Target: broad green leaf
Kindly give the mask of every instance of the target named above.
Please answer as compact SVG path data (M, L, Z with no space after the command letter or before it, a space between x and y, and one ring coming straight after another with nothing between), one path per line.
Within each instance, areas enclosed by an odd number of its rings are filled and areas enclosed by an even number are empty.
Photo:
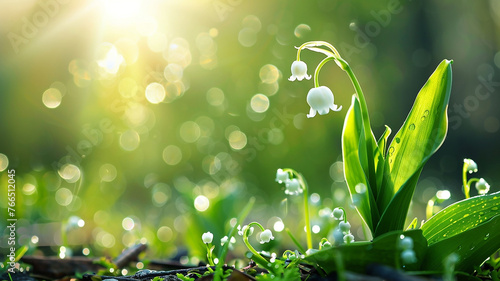
M455 270L470 273L474 272L474 267L479 265L500 248L500 215L497 215L482 223L457 234L451 237L444 239L438 241L428 247L426 255L421 267L422 270L443 270L443 262L450 254L455 253L459 255L459 261L455 266Z
M412 197L413 197L415 187L419 178L421 169L420 169L406 182L394 196L385 210L382 214L381 218L374 233L375 237L384 233L395 230L404 229L404 225L406 220L406 217Z
M500 214L500 192L499 192L488 195L477 196L457 202L447 207L436 214L423 224L421 228L430 245L438 242L442 240L461 233L470 229L495 216Z
M345 269L349 271L364 273L368 265L375 263L396 267L400 262L400 257L401 251L399 248L399 242L401 239L401 235L407 236L413 239L415 252L418 262L414 264L410 264L405 267L406 270L418 270L424 258L427 246L427 241L423 236L421 230L412 230L404 232L402 231L397 231L385 234L376 238L371 242L355 242L348 245L337 246L321 250L313 254L306 257L304 261L315 263L325 270L327 274L337 270L335 261L336 255L340 255Z
M403 229L408 208L420 173L427 160L434 154L444 141L447 130L447 108L450 95L452 74L450 60L443 60L422 88L417 96L414 104L406 120L392 141L387 152L386 160L390 173L385 177L380 196L376 199L383 202L378 206L387 206L376 230L376 236L392 230Z
M353 202L361 216L372 232L378 221L379 215L372 189L370 187L368 176L367 157L366 144L364 135L363 124L360 105L355 95L353 95L351 106L347 113L342 134L342 141L344 165L344 173ZM364 184L366 188L363 190L356 190L357 184Z

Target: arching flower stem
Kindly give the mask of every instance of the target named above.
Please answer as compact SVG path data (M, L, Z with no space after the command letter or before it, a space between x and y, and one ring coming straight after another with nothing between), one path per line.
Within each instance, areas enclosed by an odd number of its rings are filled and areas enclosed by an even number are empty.
M274 269L270 264L270 262L263 258L253 247L249 242L248 239L250 228L255 225L257 227L261 229L261 231L264 231L265 229L262 225L256 222L251 222L245 230L243 234L243 240L245 244L252 254L252 260L253 260L260 265L276 276L276 273Z
M366 101L360 85L355 75L349 65L340 55L334 46L327 42L321 41L309 41L298 47L297 56L297 60L300 60L300 51L305 48L317 52L325 54L328 58L323 59L315 70L314 77L314 83L315 87L319 87L318 76L320 70L323 65L330 60L334 60L340 68L346 72L352 83L355 89L356 95L360 103L362 116L365 140L368 151L373 151L374 147L371 139L372 135L370 121ZM375 167L374 159L367 156L367 160L369 172L369 183L372 189L376 186ZM327 50L317 47L326 47L330 50Z

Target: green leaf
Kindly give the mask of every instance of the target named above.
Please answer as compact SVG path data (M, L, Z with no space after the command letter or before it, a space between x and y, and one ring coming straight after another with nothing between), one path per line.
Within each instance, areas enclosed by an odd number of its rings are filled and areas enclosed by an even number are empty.
M336 255L340 255L345 269L349 271L364 273L367 266L373 263L387 265L393 267L397 267L400 263L400 257L401 251L399 248L399 243L402 235L412 238L414 243L414 250L418 261L414 264L406 265L405 270L418 270L424 258L427 246L427 241L423 236L421 230L411 230L409 231L396 231L382 235L376 238L371 242L355 242L348 245L343 245L324 249L306 257L304 261L315 263L325 270L327 274L336 270L335 261Z
M423 224L421 228L430 245L468 230L495 216L500 214L500 192L499 192L488 195L477 196L457 202L447 207L436 214Z
M353 94L351 107L349 109L346 116L342 134L342 141L344 165L344 172L350 193L355 206L360 215L369 227L372 232L379 218L379 215L374 196L374 191L370 187L368 176L367 151L363 127L363 122L361 114L361 108L358 99ZM366 187L365 192L358 192L355 187L359 184L364 184ZM369 154L373 155L373 151Z
M451 237L444 239L438 241L428 247L427 253L421 267L424 270L443 270L443 260L452 253L459 254L459 260L455 266L455 270L471 273L474 271L474 267L479 265L500 248L500 215L497 215L482 223L459 233Z
M419 92L412 108L406 120L392 141L387 152L386 159L389 173L384 179L380 196L376 199L383 201L379 206L386 206L374 235L380 235L391 230L403 229L407 213L419 175L425 163L434 154L444 141L447 130L447 108L451 90L452 73L451 68L452 61L443 60Z

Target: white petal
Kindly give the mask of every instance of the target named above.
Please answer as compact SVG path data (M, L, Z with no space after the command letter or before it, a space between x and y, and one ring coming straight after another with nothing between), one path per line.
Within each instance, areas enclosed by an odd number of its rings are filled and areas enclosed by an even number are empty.
M342 106L339 106L334 104L329 108L333 111L340 111L342 108Z
M307 113L307 118L311 118L315 116L316 116L316 110L315 110L312 108L310 108L310 111L308 115Z
M294 75L293 75L287 79L290 81L295 81L297 77Z

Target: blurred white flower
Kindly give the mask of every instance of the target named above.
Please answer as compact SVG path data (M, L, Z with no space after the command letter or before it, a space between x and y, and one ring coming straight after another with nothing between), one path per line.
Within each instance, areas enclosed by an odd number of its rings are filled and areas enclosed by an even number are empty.
M303 192L303 188L302 190L299 180L295 178L288 180L285 183L286 188L285 193L285 194L292 195L297 195Z
M490 185L483 179L485 178L480 178L479 181L476 182L475 186L479 194L483 195L487 193L488 193L489 189L490 189Z
M344 213L342 209L340 208L335 208L332 213L332 217L333 217L337 220L341 220L343 217L343 213Z
M464 163L468 172L470 173L477 172L478 170L477 164L471 159L465 158L464 161Z
M272 230L266 229L260 234L260 243L262 244L270 242L270 240L274 240L274 239L273 235L271 231Z
M282 183L287 181L288 179L289 181L289 173L282 170L283 169L278 169L276 175L276 181L281 184Z
M207 233L203 233L202 237L202 241L206 244L208 244L212 242L213 240L213 234L210 232L205 232Z

